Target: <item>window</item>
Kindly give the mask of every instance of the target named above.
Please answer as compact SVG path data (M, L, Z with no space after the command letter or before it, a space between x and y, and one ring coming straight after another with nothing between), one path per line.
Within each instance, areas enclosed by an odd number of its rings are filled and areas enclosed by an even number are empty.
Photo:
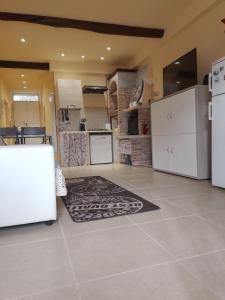
M39 97L38 94L31 94L23 93L25 94L20 93L18 94L13 94L13 101L18 102L34 102L39 101Z

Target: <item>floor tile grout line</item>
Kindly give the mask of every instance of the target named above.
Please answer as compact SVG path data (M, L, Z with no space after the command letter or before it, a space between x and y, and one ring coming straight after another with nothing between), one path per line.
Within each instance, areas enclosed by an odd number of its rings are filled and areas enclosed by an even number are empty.
M150 201L171 201L173 199L183 198L197 194L207 194L207 192L197 192L193 194L194 193L188 194L184 194L179 196L175 196L167 198L167 197L154 198L154 195L153 197L150 190L149 194L152 199L150 200L145 199L145 200ZM125 182L132 186L132 189L137 190L145 189L145 187L137 187L129 182ZM123 187L123 185L120 185L127 190L134 193L134 191L132 190L128 190L130 188L128 187ZM167 188L176 187L176 185L174 185L165 187L163 188ZM181 207L174 205L169 202L172 205L179 208ZM190 183L186 183L188 184L183 184L186 185L190 185ZM160 189L164 187L159 187L161 188L157 188L160 190ZM139 196L144 198L146 196ZM197 184L195 181L194 184L196 183ZM117 183L116 183L114 184L119 184ZM190 209L189 211L191 212ZM188 210L187 208L186 210Z
M174 263L174 261L173 260L169 260L164 262L151 265L148 265L143 267L139 267L123 271L106 275L104 276L97 277L92 279L85 280L78 283L79 286L89 283L93 282L110 278L119 276L124 275L131 273L133 273L144 270L166 265Z
M190 217L195 216L194 214L189 214L187 215L175 217L170 217L163 219L153 220L151 221L137 222L134 220L133 221L134 223L132 224L141 225L147 224L158 223L168 221L177 220ZM130 216L131 219L133 215L132 214L128 215Z
M171 205L177 208L178 208L188 211L194 215L202 216L201 215L201 213L194 211L190 210L192 209L187 208L183 208L182 205L176 204L175 205L172 201L172 199L166 199L167 202ZM204 213L204 214L215 213L219 211L221 211L221 209L214 209L210 210ZM225 213L225 208L223 209L222 209Z
M191 276L199 282L200 282L200 284L208 290L210 291L217 296L222 300L221 296L215 291L211 288L210 288L207 286L205 284L202 279L201 279L189 269L184 265L180 262L182 261L176 261L176 263L189 273Z
M68 244L63 228L61 221L62 220L59 220L60 226L62 232L64 243L66 249L67 255L69 261L70 267L72 271L72 274L75 286L77 290L78 294L79 300L82 300L82 296L80 291L78 281L76 277L75 271L73 267L72 260L69 249Z
M196 214L196 216L200 218L202 220L211 225L213 225L217 227L219 228L217 229L220 229L225 230L225 226L221 225L218 224L212 221L207 219L200 215ZM215 212L217 211L213 211L211 212Z
M53 238L49 238L38 240L29 241L27 242L15 243L3 245L0 245L0 250L1 248L14 247L28 245L30 245L44 242L56 240L63 240L63 237L55 237Z
M173 262L175 258L174 257L170 252L171 251L169 251L155 239L140 226L136 223L134 223L135 226L151 240L156 244L165 252L173 259Z
M106 229L100 229L92 230L84 232L72 234L67 235L70 237L75 237L79 236L88 235L93 233L109 231L116 229L124 228L128 228L133 226L137 224L141 224L156 223L166 221L174 220L195 216L194 214L187 215L175 217L168 218L156 220L150 221L141 222L131 221L132 214L128 215L120 216L121 217L126 217L129 221L130 223L122 225L115 226L104 228Z
M95 233L107 231L110 231L116 229L126 228L133 227L134 225L129 219L130 223L118 226L109 227L104 229L100 229L89 231L79 233L75 234L69 234L68 237L76 237L85 235L89 235ZM126 216L128 215L124 216L124 217L128 217Z
M173 258L173 262L176 263L177 263L183 268L190 274L199 282L201 283L201 285L205 286L203 281L199 278L192 273L194 272L192 272L181 263L181 259L177 259L164 247L156 240L153 238L147 233L142 228L136 224L140 230L144 233L156 243L165 251ZM221 298L216 292L211 289L207 287L207 289L214 293L216 295ZM203 254L199 255L195 256L198 257L205 255ZM186 258L186 260L190 259L191 258ZM209 254L213 253L211 252L207 253Z
M192 196L196 194L205 194L208 192L198 192L194 194L185 194L181 196L165 198L159 198L148 200L150 201L154 200L156 201L160 200L161 201L169 200L171 201L172 199L183 198L188 196ZM192 215L197 217L201 217L198 214L194 213L190 215ZM201 253L203 254L201 254L196 256L206 255L206 253ZM183 259L183 260L188 259L190 258L188 257L184 258ZM182 259L178 259L177 262L179 265L179 260L180 260ZM189 183L187 183L191 185L193 183L191 182ZM127 184L130 184L128 180ZM181 207L179 206L175 206L179 208ZM209 254L213 252L208 252L208 254ZM110 180L114 181L113 180L109 178L109 180ZM169 203L174 206L174 205L170 203L172 202ZM164 220L160 220L158 221L162 221ZM216 251L220 251L222 250L218 250ZM214 291L211 292L215 293ZM122 184L121 185L122 187Z
M135 223L141 231L143 232L160 246L164 251L166 250L169 255L174 259L174 262L177 262L190 259L197 257L198 257L211 254L220 252L225 251L225 248L223 248L211 251L203 252L192 256L188 256L181 258L177 258L170 253L161 243L156 240L140 226L138 226L139 224ZM178 217L175 219L181 219L187 217L191 217L189 216L185 216L183 217ZM140 225L146 224L150 224L153 222L147 222L149 223L144 223L140 224ZM173 218L172 220L174 220Z
M188 256L183 258L177 258L170 253L161 243L156 240L140 226L138 226L140 224L136 224L141 231L147 235L151 239L155 242L165 251L173 258L174 262L177 262L190 259L193 258L202 256L219 252L225 251L225 248L217 249L218 250L209 251L198 254L192 256ZM178 217L177 219L184 218L182 217ZM150 223L151 225L151 222Z
M37 296L43 295L51 292L56 291L67 288L72 287L74 287L74 285L70 285L66 284L68 285L64 285L57 288L47 289L41 292L37 293L29 294L25 294L18 297L8 298L2 299L5 300L17 300L24 299L26 297L31 297L33 298L31 299L36 300L34 299Z
M174 260L177 262L180 262L188 260L197 258L203 256L205 256L216 253L225 252L225 248L220 248L222 249L212 250L214 251L209 251L201 253L195 255L187 256L182 258L178 258Z
M166 199L166 200L170 205L180 209L187 210L185 211L190 212L190 215L185 216L183 217L193 216L197 217L209 224L215 225L219 228L221 229L225 229L225 227L221 225L219 225L212 221L210 221L202 216L199 212L195 212L187 208L183 208L181 205L177 205L173 203L171 203L171 199ZM211 213L215 213L221 210L217 209L213 210L215 209L211 210L205 213L206 214ZM224 210L225 212L225 209L223 209Z

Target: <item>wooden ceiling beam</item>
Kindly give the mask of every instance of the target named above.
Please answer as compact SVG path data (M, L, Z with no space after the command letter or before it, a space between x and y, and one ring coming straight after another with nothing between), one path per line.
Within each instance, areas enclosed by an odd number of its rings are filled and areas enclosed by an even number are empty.
M162 38L164 35L164 29L150 28L121 25L106 23L88 21L72 19L63 18L46 16L26 14L12 13L4 12L0 12L0 20L9 21L14 21L25 22L56 27L77 29L95 32L103 34L117 35L137 37L156 38Z
M49 70L50 68L49 63L31 62L16 61L12 61L0 60L0 67L3 68L8 68L25 69L42 70Z

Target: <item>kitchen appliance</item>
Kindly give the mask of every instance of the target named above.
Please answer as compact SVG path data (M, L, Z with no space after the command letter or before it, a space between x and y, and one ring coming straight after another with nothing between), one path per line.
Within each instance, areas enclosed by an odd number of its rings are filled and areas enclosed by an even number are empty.
M82 118L80 122L80 131L86 131L86 119L84 118Z
M212 73L209 74L209 89L212 94L212 102L209 103L209 118L212 122L212 185L220 187L225 188L225 56L223 58L217 61L212 64Z
M83 86L82 90L84 95L85 94L104 94L104 92L105 92L109 89L105 86L97 86L85 85L86 86Z
M112 133L106 132L94 132L96 133L91 133L89 134L90 138L90 152L91 164L103 164L112 163Z

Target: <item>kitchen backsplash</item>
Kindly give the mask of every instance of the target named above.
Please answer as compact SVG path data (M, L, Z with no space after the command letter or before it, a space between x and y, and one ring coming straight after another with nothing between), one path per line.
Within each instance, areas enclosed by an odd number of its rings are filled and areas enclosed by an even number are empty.
M104 108L98 107L96 108L92 107L89 107L85 108L86 126L87 129L104 129L105 127L105 123L108 123L109 121L107 111L107 109L103 107Z
M62 122L62 115L60 118L61 122L60 123L62 132L63 131L79 131L79 126L81 118L86 118L86 129L104 129L105 127L105 123L109 122L107 111L108 110L104 107L87 107L83 109L85 110L84 111L78 110L68 110L68 113L69 121L65 122Z

